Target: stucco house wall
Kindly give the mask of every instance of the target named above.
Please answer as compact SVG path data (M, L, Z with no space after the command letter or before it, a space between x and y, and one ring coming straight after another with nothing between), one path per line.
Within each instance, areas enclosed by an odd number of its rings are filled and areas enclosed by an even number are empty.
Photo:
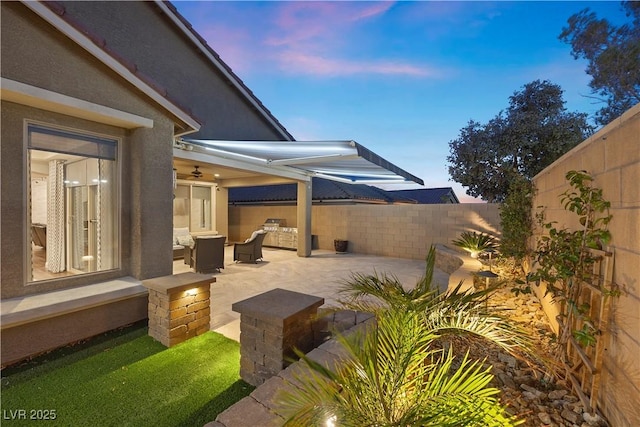
M2 364L46 350L145 318L147 305L145 290L119 294L104 303L92 302L90 310L78 300L66 300L70 290L99 287L108 294L112 282L126 283L132 289L144 279L172 274L173 192L173 138L200 128L205 132L196 136L223 139L287 139L288 135L275 119L260 108L259 101L241 90L244 86L218 70L196 45L163 6L154 2L0 2L1 36L0 62L3 81L77 104L134 116L153 125L127 126L93 119L95 115L83 115L72 109L45 108L8 92L3 92L1 108L0 153L1 157L0 268L2 315ZM118 155L120 171L120 265L112 270L27 283L30 248L30 227L28 223L29 184L25 128L27 121L84 132L95 133L120 140ZM55 306L45 302L34 312L15 312L23 298L47 299L55 294L59 304ZM74 41L59 28L72 33L77 30Z
M358 253L414 259L424 259L431 244L444 244L450 246L452 240L458 238L463 231L472 231L488 233L497 237L501 236L499 204L478 204L399 205L374 205L366 204L344 205L312 205L312 235L317 236L318 248L332 250L334 239L349 240L349 250ZM284 218L288 227L296 227L296 206L229 206L229 233L231 241L242 241L263 224L267 218Z
M187 36L178 32L168 15L155 2L117 2L117 8L110 2L92 2L89 8L85 2L62 2L66 14L74 20L80 22L124 58L135 64L140 73L159 83L171 98L187 108L202 125L200 131L189 135L190 138L245 140L283 140L282 135L239 93L237 88L200 52L196 50ZM165 5L174 11L173 5Z
M2 262L2 297L6 298L95 282L128 275L141 279L171 273L171 249L172 207L171 187L172 143L175 119L169 115L99 61L89 55L76 44L17 2L2 2L2 77L56 93L145 117L153 120L153 129L142 128L129 130L10 102L2 101ZM60 281L37 283L25 286L26 257L29 231L27 220L26 190L29 178L25 172L27 164L24 136L25 120L112 136L120 139L121 187L121 267L117 270L86 276L82 275ZM156 215L167 210L169 215Z
M640 105L637 105L566 154L536 176L534 180L537 191L533 206L544 206L546 221L557 221L557 226L578 229L579 225L575 214L565 211L561 205L560 194L569 189L565 176L569 170L586 170L594 177L593 186L603 189L603 197L611 203L612 222L608 225L612 235L610 250L614 252L613 280L621 287L622 296L611 299L612 308L609 329L605 335L606 339L599 404L604 414L614 426L640 426L640 374L640 262ZM553 321L557 312L544 297L548 317ZM544 286L537 291L540 297L544 294Z

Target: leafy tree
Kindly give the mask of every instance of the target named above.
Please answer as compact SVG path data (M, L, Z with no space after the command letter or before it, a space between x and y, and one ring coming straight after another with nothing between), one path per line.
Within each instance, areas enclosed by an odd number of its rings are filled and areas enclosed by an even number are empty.
M519 176L530 179L563 154L589 136L593 131L593 127L587 124L587 114L566 112L561 87L546 81L536 80L525 85L520 92L515 92L509 99L509 106L506 112L501 111L497 116L484 125L471 120L465 128L461 129L459 137L449 142L450 154L447 159L449 163L449 173L452 179L467 187L467 194L492 202L502 202L508 193L509 183Z
M533 224L532 211L533 205L534 187L531 181L521 176L513 180L510 184L508 194L504 201L500 207L500 214L502 230L502 236L500 244L500 250L503 256L516 258L521 265L525 262L525 258L529 255L528 241L532 234Z
M605 19L597 19L596 14L587 8L572 16L568 20L568 26L563 28L559 38L572 46L572 54L575 59L584 58L589 62L586 71L592 78L589 85L595 98L608 104L596 113L596 122L605 125L631 107L640 101L640 2L634 1L621 2L627 16L633 19L631 24L627 23L619 27L614 26Z

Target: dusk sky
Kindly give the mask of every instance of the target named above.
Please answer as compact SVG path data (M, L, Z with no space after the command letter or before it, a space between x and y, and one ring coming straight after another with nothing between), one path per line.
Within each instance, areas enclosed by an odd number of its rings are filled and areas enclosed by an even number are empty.
M173 1L178 10L297 140L354 140L398 166L423 179L426 187L453 187L461 202L472 200L460 185L450 180L447 168L448 144L471 119L484 123L508 107L508 97L534 79L547 80L562 87L568 111L587 112L591 117L601 107L585 96L590 94L585 60L573 60L571 46L557 39L569 17L586 7L617 24L628 22L618 2L573 1L569 2L344 2L277 1L251 2ZM421 188L417 184L392 188Z

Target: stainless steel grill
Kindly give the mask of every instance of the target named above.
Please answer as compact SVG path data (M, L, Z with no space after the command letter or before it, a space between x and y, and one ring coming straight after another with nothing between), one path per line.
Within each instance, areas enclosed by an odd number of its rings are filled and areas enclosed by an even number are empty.
M279 227L285 227L286 225L286 219L268 218L262 226L263 229L267 231L271 231L273 232L278 231Z
M286 219L268 218L262 226L263 229L269 232L265 237L263 243L264 246L269 246L290 249L297 249L297 228L293 227L286 227Z

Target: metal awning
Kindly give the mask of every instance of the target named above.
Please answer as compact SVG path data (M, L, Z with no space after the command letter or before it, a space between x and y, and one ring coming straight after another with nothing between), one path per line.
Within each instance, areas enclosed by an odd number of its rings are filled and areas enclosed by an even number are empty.
M190 139L181 139L179 142L187 145L201 153L208 153L213 156L232 159L258 165L280 169L286 168L313 176L349 183L368 184L385 184L414 182L424 186L423 180L403 170L354 141L233 141Z

